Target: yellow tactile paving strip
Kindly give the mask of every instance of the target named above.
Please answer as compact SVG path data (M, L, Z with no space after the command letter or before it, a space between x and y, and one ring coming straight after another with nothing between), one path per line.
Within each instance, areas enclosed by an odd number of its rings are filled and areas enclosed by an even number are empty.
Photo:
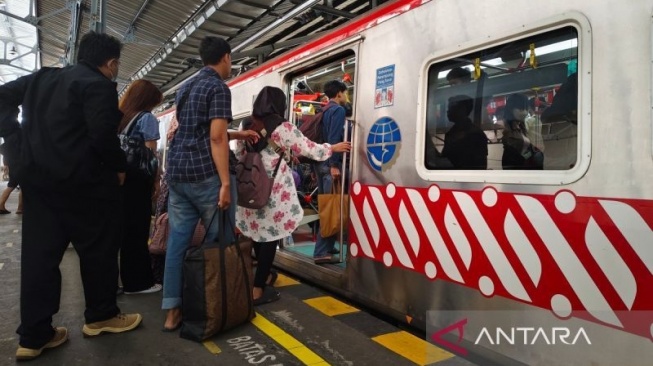
M361 310L346 304L332 297L328 296L324 296L315 298L304 300L305 303L326 315L331 317L339 315L353 313Z
M256 313L256 317L252 320L252 324L296 357L305 365L326 366L330 364L296 339L268 320L258 313Z
M372 340L393 352L419 365L427 365L437 363L455 357L455 355L405 331L398 331L373 337ZM329 365L327 362L314 353L300 342L258 314L252 323L307 365ZM360 310L330 296L323 296L304 300L303 302L324 314L331 317L358 312ZM302 284L298 281L280 273L274 287L281 287Z
M300 283L300 282L283 274L279 273L276 281L274 285L274 287L282 287L301 284Z
M371 339L390 350L402 356L419 365L427 365L446 360L455 356L455 355L433 345L405 331L399 331L374 337Z
M221 350L213 341L209 340L205 340L207 341L203 341L202 343L207 350L211 353L215 355L221 353Z

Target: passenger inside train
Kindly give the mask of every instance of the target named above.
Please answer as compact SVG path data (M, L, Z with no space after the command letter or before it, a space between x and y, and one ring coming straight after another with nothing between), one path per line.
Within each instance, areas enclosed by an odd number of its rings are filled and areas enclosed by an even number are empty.
M513 119L513 112L504 110L511 95L519 94L525 97L524 135L540 153L546 149L546 155L540 164L529 165L526 169L561 170L571 169L576 163L577 138L576 113L578 103L577 82L578 35L573 27L566 27L556 30L437 62L429 66L429 71L424 164L428 170L451 169L451 164L442 156L446 145L446 134L456 125L446 117L446 107L450 98L457 95L467 95L474 101L470 118L487 136L487 170L506 170L506 165L502 163L507 138L512 134L505 119Z
M293 170L298 173L300 180L297 191L304 211L304 217L297 229L285 242L281 247L286 251L313 261L318 264L335 263L344 267L347 250L345 240L336 235L328 238L321 238L319 231L319 210L317 197L324 190L319 190L320 182L320 177L331 176L331 170L337 166L326 166L327 174L320 174L311 163L296 160L293 165ZM342 98L337 100L344 119L349 119L353 114L355 95L355 89L353 83L356 73L356 59L354 53L348 53L340 58L330 60L323 64L294 76L290 79L292 107L291 119L297 126L311 118L325 107L329 100L328 84L337 85L339 90L344 90ZM347 180L348 168L342 169L343 162L348 165L348 154L344 154L343 161L336 162L341 179ZM341 131L343 137L350 138L352 125L342 120L346 130Z
M450 98L447 110L447 118L455 124L446 132L442 156L449 159L452 164L454 169L487 169L487 138L484 132L476 125L472 121L469 116L472 111L474 102L472 98L464 95L459 95Z
M508 97L504 111L505 123L502 141L503 145L502 166L503 170L516 170L523 169L542 170L544 157L542 152L534 146L528 136L525 121L527 114L528 98L523 94L516 93Z

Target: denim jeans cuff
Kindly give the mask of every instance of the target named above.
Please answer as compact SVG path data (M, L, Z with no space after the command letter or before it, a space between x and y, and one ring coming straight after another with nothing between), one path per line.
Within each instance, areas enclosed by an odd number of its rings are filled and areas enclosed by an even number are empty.
M162 308L163 310L167 310L176 308L180 308L182 303L182 299L180 298L163 298L162 304Z

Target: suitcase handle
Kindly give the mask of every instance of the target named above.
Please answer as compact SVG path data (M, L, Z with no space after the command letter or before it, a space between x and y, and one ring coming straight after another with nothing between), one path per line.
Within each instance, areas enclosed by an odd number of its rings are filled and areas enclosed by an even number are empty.
M209 228L210 228L217 214L221 217L221 224L219 228L218 239L220 243L226 243L226 224L228 223L232 231L232 237L235 241L236 237L235 232L235 224L228 217L228 215L224 212L228 210L221 210L220 208L216 208L216 210L213 215L209 223L205 228L205 234L200 246L203 246L206 241L209 232Z

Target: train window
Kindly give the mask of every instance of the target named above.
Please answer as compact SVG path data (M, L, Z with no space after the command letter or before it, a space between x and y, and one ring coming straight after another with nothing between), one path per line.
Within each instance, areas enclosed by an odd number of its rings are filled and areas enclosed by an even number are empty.
M578 138L578 33L575 27L567 26L562 28L516 40L434 63L428 67L424 164L427 170L551 170L562 171L571 169L577 164Z
M346 52L346 53L313 67L295 74L290 79L290 93L291 97L292 113L291 119L300 126L302 121L310 118L322 108L328 102L328 98L323 91L323 87L326 82L334 80L339 80L347 85L349 102L344 106L348 116L351 116L353 107L352 102L355 98L354 80L356 69L355 65L356 58L354 52Z

